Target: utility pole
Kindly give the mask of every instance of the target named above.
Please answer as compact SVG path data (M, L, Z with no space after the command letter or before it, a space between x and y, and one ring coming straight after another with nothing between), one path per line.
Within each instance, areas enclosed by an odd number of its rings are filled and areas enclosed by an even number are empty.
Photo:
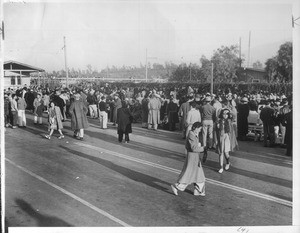
M211 63L211 94L213 94L213 84L214 74L213 73L214 65L215 64Z
M148 65L147 62L148 64L147 57L148 59L147 54L147 48L146 50L146 62L145 66L146 72L145 74L146 82L148 82L148 77L147 76L148 70L147 69Z
M146 61L145 74L146 82L148 82L148 58L151 59L157 59L157 57L148 57L147 52L147 48L146 50Z
M239 65L241 69L242 60L241 59L241 36L239 39Z
M251 31L249 31L249 37L248 50L248 57L247 68L249 68L250 62L250 47L251 35Z
M190 81L191 83L191 62L189 68L189 73Z
M68 88L68 71L67 62L67 58L66 43L66 39L64 35L64 45L63 49L64 47L65 62L66 77L66 85Z

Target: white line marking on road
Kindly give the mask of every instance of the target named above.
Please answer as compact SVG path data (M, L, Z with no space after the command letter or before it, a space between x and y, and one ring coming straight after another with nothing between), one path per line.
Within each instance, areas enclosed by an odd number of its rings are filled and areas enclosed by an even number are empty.
M291 207L292 207L292 202L272 196L254 191L243 188L228 184L218 181L212 179L206 178L206 181L212 184L216 185L236 191L249 195L264 199L271 201ZM180 174L180 170L175 169L162 165L154 163L144 160L136 158L131 157L120 153L108 150L91 145L84 144L82 143L76 142L73 144L91 149L109 154L125 159L147 165L167 171L174 172L172 173Z
M95 206L79 197L68 191L43 178L36 174L30 171L25 168L18 165L12 161L6 158L4 159L12 165L18 168L24 172L43 182L60 191L70 197L74 199L92 209L102 215L119 224L123 226L130 227L130 225L115 217L103 210Z

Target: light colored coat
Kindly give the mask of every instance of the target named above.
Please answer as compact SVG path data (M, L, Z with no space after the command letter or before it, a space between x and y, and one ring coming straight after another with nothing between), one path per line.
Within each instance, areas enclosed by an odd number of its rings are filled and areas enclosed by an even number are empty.
M159 124L160 120L160 116L161 100L160 102L159 98L154 97L149 100L148 107L149 111L148 116L148 123L151 124Z
M199 153L205 151L199 142L199 139L197 135L192 131L190 131L186 140L186 144L187 156L182 170L177 181L177 183L184 184L201 183L205 182L205 176L201 165Z

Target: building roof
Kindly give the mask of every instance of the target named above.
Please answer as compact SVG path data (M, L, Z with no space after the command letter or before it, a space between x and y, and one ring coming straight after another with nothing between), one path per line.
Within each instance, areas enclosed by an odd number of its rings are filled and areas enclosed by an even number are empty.
M4 77L19 76L24 76L26 75L22 75L18 73L9 71L8 70L4 70Z
M11 61L8 61L4 62L4 70L17 71L24 71L28 73L37 72L44 72L45 70L40 68L29 65L15 61L9 60Z

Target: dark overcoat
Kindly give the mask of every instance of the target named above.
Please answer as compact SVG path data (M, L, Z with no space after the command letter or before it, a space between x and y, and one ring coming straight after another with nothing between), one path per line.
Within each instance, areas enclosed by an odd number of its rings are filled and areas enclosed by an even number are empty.
M118 134L121 133L132 133L132 125L131 127L132 119L133 119L132 114L129 108L119 108L117 111L117 118L118 130Z
M86 106L83 102L82 100L74 100L71 105L69 109L69 113L71 116L71 126L72 130L76 130L88 128L89 126L87 118L87 114L88 110Z

